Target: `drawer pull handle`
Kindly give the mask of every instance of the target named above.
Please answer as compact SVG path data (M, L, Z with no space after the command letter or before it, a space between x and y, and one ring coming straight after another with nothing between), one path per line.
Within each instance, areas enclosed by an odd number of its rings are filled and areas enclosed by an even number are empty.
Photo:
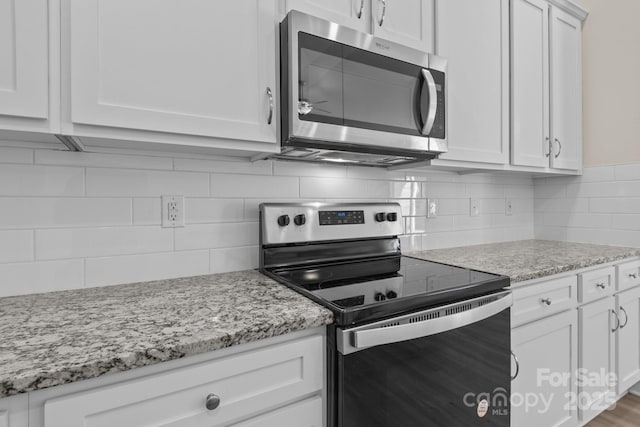
M637 274L636 273L632 273L628 275L630 276L628 277L635 279L637 278Z
M519 361L514 352L512 350L511 352L511 356L513 357L516 367L516 372L512 375L511 380L513 381L518 376L520 368Z
M625 317L625 319L624 323L620 325L620 329L622 329L627 325L629 318L628 320L628 315L626 311L623 307L624 306L620 306L620 311L624 313Z
M616 326L612 329L612 333L616 332L620 327L621 324L620 319L617 313L613 310L611 310L611 313L615 316L616 322Z
M209 394L206 398L206 403L205 405L208 410L215 410L220 404L220 397L215 394L211 393L213 394Z
M550 306L552 302L550 298L543 298L545 299L541 299L541 303L543 303L547 305L548 306Z
M604 290L606 287L604 282L599 282L601 283L598 283L595 285L599 288Z

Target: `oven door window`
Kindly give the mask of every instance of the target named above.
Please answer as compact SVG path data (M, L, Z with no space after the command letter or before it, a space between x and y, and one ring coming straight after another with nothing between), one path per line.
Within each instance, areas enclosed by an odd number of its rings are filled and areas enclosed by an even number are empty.
M422 68L414 65L319 37L300 32L298 36L299 48L299 87L298 116L301 120L419 136L422 125L426 101L422 81Z
M470 426L510 426L509 408L510 384L510 310L506 309L496 315L460 328L422 338L374 347L346 355L337 354L337 426L342 427L363 427ZM482 399L488 403L485 408Z

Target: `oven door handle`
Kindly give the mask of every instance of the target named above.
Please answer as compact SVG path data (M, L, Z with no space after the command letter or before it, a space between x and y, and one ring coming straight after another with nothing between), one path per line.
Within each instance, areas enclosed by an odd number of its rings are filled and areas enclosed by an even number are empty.
M341 354L348 354L372 347L415 339L429 336L459 328L478 322L493 316L512 306L514 301L510 292L504 292L497 300L466 311L457 312L457 307L463 307L467 302L452 304L449 309L452 314L427 320L393 326L385 326L367 329L342 331L344 333L350 333L351 343L345 343L339 344L339 350ZM413 317L421 315L417 312ZM394 322L392 318L387 323ZM361 328L371 327L366 325Z

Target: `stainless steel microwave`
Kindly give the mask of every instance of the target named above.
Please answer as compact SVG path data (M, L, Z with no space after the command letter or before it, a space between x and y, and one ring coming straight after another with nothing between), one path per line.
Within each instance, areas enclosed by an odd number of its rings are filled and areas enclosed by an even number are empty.
M432 159L447 151L446 106L446 60L437 56L388 41L296 11L291 11L280 25L280 134L281 154L274 157L289 159L347 163L387 167Z

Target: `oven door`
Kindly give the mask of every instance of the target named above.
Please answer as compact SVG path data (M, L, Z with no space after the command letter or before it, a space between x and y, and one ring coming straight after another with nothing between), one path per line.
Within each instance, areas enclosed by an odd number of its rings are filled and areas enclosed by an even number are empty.
M343 27L293 10L283 23L281 29L281 55L283 132L287 132L283 139L284 144L298 145L302 142L321 141L326 148L337 148L341 145L378 147L388 150L432 152L446 152L444 121L445 107L445 75L446 61L434 56ZM438 70L430 69L430 60ZM430 144L430 136L438 140Z
M510 307L512 303L511 293L507 291L351 329L336 329L336 351L332 366L334 383L329 385L336 398L331 404L330 420L338 427L494 426L510 426Z

